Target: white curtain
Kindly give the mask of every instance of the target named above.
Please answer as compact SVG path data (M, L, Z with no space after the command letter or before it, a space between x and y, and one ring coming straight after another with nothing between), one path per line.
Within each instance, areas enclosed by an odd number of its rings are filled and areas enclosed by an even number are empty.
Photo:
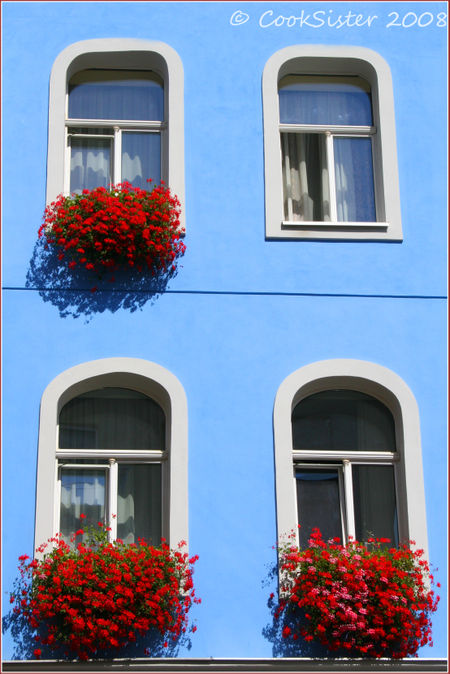
M111 141L108 139L94 138L73 138L71 140L71 168L70 191L73 192L81 193L83 189L93 189L96 187L103 187L108 188L111 182Z
M285 218L290 221L330 221L329 179L326 156L325 136L318 134L282 133L283 161L283 175L285 202Z

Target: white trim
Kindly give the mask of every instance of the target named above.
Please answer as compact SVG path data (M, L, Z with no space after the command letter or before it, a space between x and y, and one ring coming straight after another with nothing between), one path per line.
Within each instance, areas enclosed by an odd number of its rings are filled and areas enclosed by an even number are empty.
M379 240L402 241L402 233L393 93L391 73L387 63L380 55L371 49L349 46L295 45L278 50L267 62L264 69L262 86L264 123L264 147L266 222L266 239L331 239L354 240ZM371 85L374 125L377 130L373 146L375 193L378 221L374 227L371 223L361 223L361 229L344 222L313 223L308 232L302 228L284 227L284 219L278 95L278 83L286 74L354 74L365 78Z
M428 546L419 416L416 400L410 389L400 377L389 369L371 362L349 359L331 359L307 365L295 371L283 381L276 395L274 407L274 433L278 539L297 529L297 508L294 488L290 489L294 451L292 439L292 411L298 402L309 395L335 387L357 390L377 398L390 410L394 418L397 450L399 457L396 469L399 518L399 530L403 538L414 540L418 548L422 548L428 557ZM330 453L326 453L324 458L329 458Z
M162 131L161 145L162 151L162 176L173 193L177 195L181 204L181 226L185 228L184 130L184 79L182 62L176 51L164 42L125 38L100 38L77 42L68 46L57 57L52 68L50 84L47 172L47 203L51 202L68 187L64 185L64 172L66 148L66 105L68 81L75 72L91 67L140 69L147 68L155 71L164 79L164 100L166 129Z
M163 535L174 548L182 540L188 541L188 531L187 436L188 430L187 399L182 385L172 373L159 365L145 360L130 358L107 358L77 365L60 374L47 386L41 401L39 435L36 510L35 541L36 547L56 534L58 525L55 507L57 492L57 456L60 452L57 448L57 433L59 412L66 402L78 395L105 385L130 388L141 392L153 398L162 408L166 417L166 438L168 471L163 483L163 492L166 496L166 501L163 505ZM108 452L108 456L133 458L133 453ZM152 457L152 453L144 451L142 457L144 461Z

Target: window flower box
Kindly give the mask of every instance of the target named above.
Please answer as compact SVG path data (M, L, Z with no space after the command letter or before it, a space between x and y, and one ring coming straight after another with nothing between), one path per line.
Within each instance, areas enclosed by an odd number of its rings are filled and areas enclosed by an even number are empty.
M80 660L99 657L135 642L139 635L146 635L150 631L158 633L167 649L169 639L175 641L187 631L188 613L193 603L201 602L195 596L192 575L196 556L189 559L187 553L182 552L183 542L177 550L171 550L164 540L160 547L153 547L140 539L138 544L125 544L118 540L110 543L105 530L90 531L86 542L75 544L85 532L81 529L73 535L69 546L58 536L49 541L54 547L43 556L30 561L27 555L20 556L19 574L16 589L10 600L14 605L13 611L17 618L23 617L36 633L37 646L48 647L59 656L76 657ZM43 648L35 648L34 654L39 660ZM42 555L45 550L46 544L37 549Z
M45 209L43 222L39 230L39 237L45 237L45 246L56 249L59 261L66 263L70 269L83 267L100 275L106 270L113 272L119 269L134 268L140 271L148 268L153 273L175 271L177 258L184 254L185 248L182 238L184 231L180 226L180 205L178 199L163 182L149 191L138 188L124 182L107 189L100 187L90 190L83 190L81 194L61 195Z
M413 551L408 546L388 547L389 539L369 539L368 544L352 541L345 547L336 538L324 543L319 529L314 529L307 549L299 549L294 542L279 545L280 573L280 601L274 616L284 622L282 633L284 639L303 640L319 644L335 656L400 659L417 653L419 647L432 644L430 615L436 611L439 600L432 589L433 579L422 550Z

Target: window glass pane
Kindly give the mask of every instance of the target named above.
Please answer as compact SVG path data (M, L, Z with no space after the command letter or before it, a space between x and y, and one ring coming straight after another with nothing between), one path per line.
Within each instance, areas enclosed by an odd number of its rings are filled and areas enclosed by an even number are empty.
M392 545L398 545L398 530L395 492L394 471L393 466L359 465L352 465L355 515L356 540L366 540L370 537L390 539Z
M161 519L162 513L161 498L161 464L144 464L138 465L120 463L118 467L118 501L117 524L117 537L121 539L126 543L137 543L139 537L154 545L159 545L161 541Z
M376 218L371 138L364 137L358 138L334 137L334 154L338 221L351 222L375 222Z
M318 393L308 397L298 403L292 412L293 449L357 451L395 451L395 429L392 414L381 402L372 397L357 391L343 390L333 390Z
M105 525L106 509L105 495L106 491L106 471L101 469L67 469L61 468L61 496L60 519L60 531L64 540L69 543L70 538L76 531L89 525L97 527L99 520ZM86 515L85 519L80 518L81 514ZM86 535L81 538L85 539Z
M370 88L368 82L359 77L319 76L287 76L281 80L279 88L280 123L340 125L357 125L368 126L372 125L372 113Z
M69 118L78 119L100 119L162 121L163 117L164 93L162 80L154 73L143 71L98 70L86 70L78 73L71 78L69 86Z
M111 182L111 159L112 155L111 146L111 140L100 138L83 138L71 137L70 191L80 193L83 189L87 189L91 190L100 186L108 188Z
M318 527L322 534L324 540L338 536L342 541L343 535L341 521L341 507L339 491L339 478L338 469L302 469L296 470L297 498L300 547L306 548L313 528Z
M161 178L161 137L159 133L130 132L122 132L122 181L129 181L132 185L145 189L151 189L155 184L159 185ZM151 177L152 181L150 186L146 181Z
M329 185L326 152L326 140L324 134L281 133L282 151L282 164L284 196L285 219L291 221L322 221L330 219L329 202Z
M163 450L165 446L165 419L163 410L156 402L143 394L133 390L111 387L85 393L69 401L61 410L59 421L59 448L73 449L154 449Z

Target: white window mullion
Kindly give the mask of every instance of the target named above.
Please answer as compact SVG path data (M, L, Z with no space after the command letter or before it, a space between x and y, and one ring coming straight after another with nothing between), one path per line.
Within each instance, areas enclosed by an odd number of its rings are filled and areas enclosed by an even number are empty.
M330 216L331 222L337 222L337 213L336 190L335 168L334 155L333 136L330 132L326 132L326 139L327 159L329 179L330 201Z
M113 164L113 177L112 179L114 184L120 183L122 180L122 139L122 132L119 126L114 126L114 141Z
M58 460L56 458L55 465L55 473L56 477L55 484L55 504L54 515L53 530L54 534L60 533L60 520L61 498L61 473L60 468L58 464ZM43 542L40 540L39 544Z
M64 182L64 194L69 194L70 192L71 163L71 146L69 130L66 126L65 131L65 159Z
M352 463L348 460L344 460L343 463L344 490L345 494L345 506L347 530L347 538L351 537L354 540L356 536L353 493L352 468Z
M108 525L110 528L109 536L110 540L115 540L117 537L117 519L118 497L118 464L116 459L109 459L110 468L109 469L108 492L109 492L108 497L109 504L107 517L109 521Z
M283 147L285 166L286 195L286 199L288 211L287 216L288 221L292 221L293 219L292 191L290 168L289 145L288 138L288 134L284 134L282 137L283 141Z

